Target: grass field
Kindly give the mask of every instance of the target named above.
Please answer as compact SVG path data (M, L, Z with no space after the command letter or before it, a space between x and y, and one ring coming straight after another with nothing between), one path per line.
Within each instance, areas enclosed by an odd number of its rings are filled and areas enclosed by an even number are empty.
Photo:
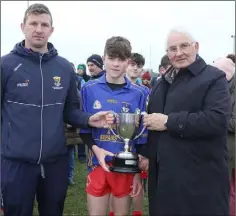
M87 210L85 187L86 182L87 170L86 164L80 164L77 158L75 160L76 168L75 166L74 177L75 185L71 186L69 186L67 193L67 197L65 203L64 212L64 216L86 216L88 215ZM148 210L147 193L145 194L144 207L144 215L148 215ZM35 205L34 214L34 215L38 215L37 210L37 205Z

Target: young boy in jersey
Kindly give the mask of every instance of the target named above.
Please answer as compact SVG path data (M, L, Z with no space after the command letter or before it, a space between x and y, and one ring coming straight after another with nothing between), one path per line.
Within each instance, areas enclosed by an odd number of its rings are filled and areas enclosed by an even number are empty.
M138 76L139 78L141 74L144 66L145 64L145 59L141 54L137 53L132 53L130 58L128 66L126 70L126 76L131 82L132 83L137 85L143 88L147 95L149 95L150 90L145 86L140 84L138 81ZM139 195L133 198L133 216L140 216L142 215L143 207L144 194L144 190L142 189ZM146 180L147 174L147 172L143 171L141 173L141 178L143 181L143 185L145 188L147 179ZM113 208L113 198L111 195L110 202L110 211L109 216L113 216L114 215Z
M113 195L113 205L115 215L129 215L131 198L137 196L140 192L142 188L140 174L133 174L110 172L108 166L111 166L112 157L116 153L124 151L124 142L115 137L109 129L105 128L103 129L80 130L81 137L88 146L90 150L88 156L88 167L89 173L87 179L87 183L86 190L87 194L88 210L89 215L107 215L110 195ZM116 113L140 113L146 110L146 94L143 88L130 82L125 76L125 74L131 54L131 46L129 41L122 37L112 37L106 41L103 60L107 72L100 78L89 82L85 84L81 91L83 110L93 114L99 110L110 110ZM147 132L146 130L137 140L130 142L132 151L134 151L145 156Z
M144 88L145 92L149 95L150 91L149 88L144 85L141 84L138 80L139 76L140 77L143 70L143 68L145 64L145 59L141 54L137 53L132 53L130 58L128 66L126 72L126 76L131 82L140 86L143 88Z

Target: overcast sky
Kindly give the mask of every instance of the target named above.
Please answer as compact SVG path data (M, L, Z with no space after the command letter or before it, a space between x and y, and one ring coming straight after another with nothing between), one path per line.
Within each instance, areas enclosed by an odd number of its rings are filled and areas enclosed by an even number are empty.
M191 32L194 37L199 41L200 47L200 55L209 63L219 57L233 52L233 40L230 35L235 34L235 1L218 1L207 2L203 1L175 2L165 2L157 1L149 2L145 1L137 2L134 1L130 2L125 1L121 2L83 1L30 1L30 4L40 2L48 6L52 13L55 30L50 40L54 45L61 56L65 57L70 61L76 64L81 63L85 63L88 56L95 53L102 55L106 39L112 36L124 36L130 40L133 48L133 52L139 52L143 54L146 59L146 68L152 67L156 72L161 58L165 53L165 42L168 31L174 27L183 27ZM1 55L7 54L13 48L15 44L23 39L23 35L20 28L24 13L27 7L27 1L1 1Z

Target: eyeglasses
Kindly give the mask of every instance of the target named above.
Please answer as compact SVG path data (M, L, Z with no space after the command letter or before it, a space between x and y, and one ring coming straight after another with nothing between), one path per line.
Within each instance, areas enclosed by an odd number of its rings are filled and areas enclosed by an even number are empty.
M173 55L174 53L175 55L178 51L178 49L183 53L187 51L190 46L194 43L196 42L192 42L190 43L183 43L178 46L173 46L169 47L166 51Z

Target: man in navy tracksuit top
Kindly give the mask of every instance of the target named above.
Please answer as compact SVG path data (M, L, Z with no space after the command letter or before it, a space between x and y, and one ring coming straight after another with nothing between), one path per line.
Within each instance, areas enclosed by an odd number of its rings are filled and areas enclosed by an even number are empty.
M2 83L1 94L1 103L2 107L1 114L1 186L3 198L4 212L4 216L32 216L35 194L39 205L39 214L45 216L61 216L63 212L64 202L68 184L68 159L64 133L64 122L74 126L87 128L88 126L99 127L107 126L109 119L106 114L109 112L102 112L92 115L83 112L79 110L79 101L77 91L75 74L71 65L66 59L59 57L56 50L51 43L48 43L48 39L53 31L51 13L45 5L39 4L34 4L29 7L25 13L24 21L21 27L25 36L25 40L17 44L11 53L1 58L1 79Z

